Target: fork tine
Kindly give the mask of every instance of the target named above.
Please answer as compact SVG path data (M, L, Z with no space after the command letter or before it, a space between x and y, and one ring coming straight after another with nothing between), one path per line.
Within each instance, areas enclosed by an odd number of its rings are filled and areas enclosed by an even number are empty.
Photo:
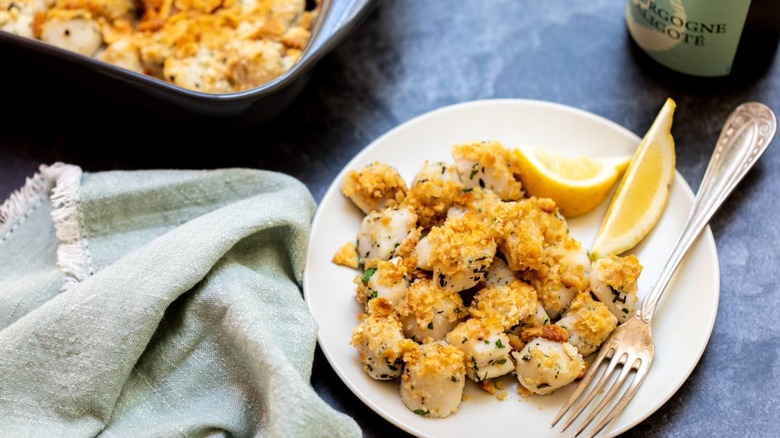
M623 366L618 376L612 384L609 390L602 398L598 404L590 413L586 419L584 420L575 434L575 436L579 435L602 411L606 405L614 399L616 393L623 385L631 371L633 369L638 358L634 358L633 362L629 362L632 358L627 351L619 356L619 360L613 360L613 363L621 363Z
M566 422L561 429L561 432L565 431L581 414L584 410L601 390L612 375L618 364L621 363L621 356L616 355L614 347L610 349L613 353L611 359L606 368L600 376L598 380L589 391L583 400L577 400L577 407ZM595 362L591 366L595 373L600 366L601 362L597 363ZM587 382L580 383L583 387L587 386Z
M622 411L633 397L644 380L648 373L652 360L652 356L650 357L638 358L641 362L637 369L634 379L626 391L623 395L602 420L593 430L593 435L598 433L613 419L622 412Z
M581 380L575 390L570 396L562 408L561 408L551 424L553 428L577 400L580 396L582 392L586 389L598 370L599 367L605 358L611 358L611 354L615 352L614 348L602 348L594 361L593 361L585 375ZM576 418L587 403L593 398L592 391L583 405L573 414L573 418ZM570 421L563 427L561 431L565 430L572 420L568 420ZM604 384L600 380L597 386Z

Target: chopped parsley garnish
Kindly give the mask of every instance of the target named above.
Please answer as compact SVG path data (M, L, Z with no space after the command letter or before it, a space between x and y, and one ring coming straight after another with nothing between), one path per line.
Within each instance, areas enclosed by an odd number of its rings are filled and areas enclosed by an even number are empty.
M478 172L477 165L478 167L479 163L475 163L472 167L472 169L469 176L469 179L473 179L473 178Z
M378 268L370 268L366 269L362 276L361 280L364 286L368 283L369 279L373 276L377 269Z
M610 286L611 293L614 295L612 302L614 303L619 301L620 302L625 304L626 302L626 296L622 297L623 298L620 297L621 291L615 289Z

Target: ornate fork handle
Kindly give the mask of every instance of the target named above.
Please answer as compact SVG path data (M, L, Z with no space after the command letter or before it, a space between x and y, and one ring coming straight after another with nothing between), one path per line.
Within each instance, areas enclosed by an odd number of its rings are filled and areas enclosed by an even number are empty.
M668 259L653 285L637 310L635 316L646 323L650 323L661 296L682 259L712 216L766 149L775 133L776 121L774 114L767 106L756 102L749 102L740 105L730 114L721 133L701 183L684 228Z

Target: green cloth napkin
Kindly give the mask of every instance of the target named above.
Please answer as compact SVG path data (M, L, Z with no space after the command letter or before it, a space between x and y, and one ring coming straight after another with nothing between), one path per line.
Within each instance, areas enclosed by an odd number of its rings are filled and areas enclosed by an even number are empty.
M362 435L357 424L322 401L310 386L317 327L301 296L302 272L315 203L305 186L287 175L253 169L113 171L88 173L73 165L58 163L44 167L0 207L0 436L129 436L133 437L204 436L331 437Z

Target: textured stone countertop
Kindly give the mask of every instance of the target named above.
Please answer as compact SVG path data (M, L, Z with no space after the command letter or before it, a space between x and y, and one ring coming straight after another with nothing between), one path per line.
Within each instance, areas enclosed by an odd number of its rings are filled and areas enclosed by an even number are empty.
M636 55L625 28L623 2L600 0L581 2L554 0L534 2L461 0L453 1L388 0L380 3L353 32L318 64L310 81L295 102L270 124L247 130L186 128L164 123L152 132L143 116L120 106L86 100L88 105L106 105L95 114L80 116L77 95L45 86L58 80L56 72L37 72L4 93L0 134L0 199L4 199L41 165L61 161L78 164L88 171L147 168L207 168L242 166L280 170L303 180L318 201L341 168L366 145L397 125L442 106L485 98L527 98L555 102L590 111L642 136L666 97L671 97L678 103L673 130L677 147L677 170L694 190L698 186L723 122L734 106L746 101L760 101L780 111L780 62L776 62L749 82L731 87L696 90L652 75ZM780 148L776 140L711 221L720 267L720 301L714 329L699 363L679 390L658 410L623 436L776 436L780 388L780 238L776 224L780 213ZM329 404L355 418L368 436L401 436L405 433L368 408L343 384L318 348L311 383ZM197 144L213 145L204 152L186 147Z

